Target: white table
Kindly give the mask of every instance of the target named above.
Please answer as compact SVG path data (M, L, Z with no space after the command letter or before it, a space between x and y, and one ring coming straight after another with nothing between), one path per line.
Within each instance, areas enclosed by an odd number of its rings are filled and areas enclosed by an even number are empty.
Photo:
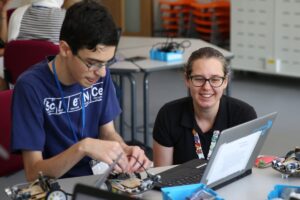
M144 130L144 144L149 145L149 83L148 78L151 73L159 71L166 70L182 68L187 61L192 52L202 47L212 47L217 49L222 52L225 57L229 62L233 58L233 54L228 51L199 39L181 38L174 38L172 41L180 43L185 40L189 40L191 42L191 46L184 51L183 57L183 61L173 62L167 62L152 60L149 59L149 54L150 50L155 44L165 42L167 41L167 38L155 37L136 37L122 36L119 43L118 48L118 54L119 54L126 58L137 56L142 56L147 58L147 59L135 62L135 66L131 65L128 69L124 66L118 64L118 66L112 66L113 72L117 74L119 73L119 71L127 74L140 72L144 72L143 87L143 98ZM136 119L135 113L132 113L133 132L133 137L136 131L135 129ZM228 85L227 93L230 93ZM135 96L130 99L137 98ZM134 106L136 104L130 103ZM129 66L128 62L127 64ZM133 101L136 102L136 100Z
M267 199L269 192L271 192L276 184L292 185L296 186L300 186L300 181L299 177L290 177L287 179L283 179L280 173L271 168L261 169L253 168L252 174L244 178L230 184L216 191L220 196L226 199L233 200L243 199L244 200L262 200Z
M286 179L281 178L281 174L271 168L261 169L253 168L252 174L245 177L221 188L216 191L219 196L227 200L262 200L267 199L269 192L273 190L275 184L280 184L300 186L300 177L290 177ZM81 177L62 179L59 180L60 186L67 192L72 193L74 187L76 183L80 183L84 184L93 185L96 180L97 180L97 176L84 176L86 177ZM142 196L142 198L152 200L158 200L162 199L161 192L154 190L145 192ZM159 168L153 168L148 171L153 173L157 173L171 167L161 167Z

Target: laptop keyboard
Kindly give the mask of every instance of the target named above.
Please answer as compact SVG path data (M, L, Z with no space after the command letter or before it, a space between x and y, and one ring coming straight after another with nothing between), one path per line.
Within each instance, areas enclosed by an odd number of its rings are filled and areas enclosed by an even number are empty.
M161 179L161 183L157 186L160 187L174 186L192 184L196 183L200 183L200 182L205 170L207 161L205 160L193 159L195 160L192 160L165 171L161 173L160 172ZM201 165L203 165L203 167L197 167Z
M168 186L186 185L189 184L200 183L203 173L199 174L192 176L188 176L180 178L182 179L175 178L177 179L171 180L171 179L164 182L163 185Z

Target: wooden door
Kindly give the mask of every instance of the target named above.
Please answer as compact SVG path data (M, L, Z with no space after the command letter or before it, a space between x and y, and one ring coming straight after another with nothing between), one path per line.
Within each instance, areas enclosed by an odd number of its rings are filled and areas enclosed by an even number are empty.
M117 25L117 26L121 27L123 31L123 35L142 36L152 36L152 13L153 9L152 0L102 0L101 2L106 6L111 13ZM131 25L130 18L132 18L139 23ZM132 29L132 25L136 26ZM136 8L136 5L140 5Z

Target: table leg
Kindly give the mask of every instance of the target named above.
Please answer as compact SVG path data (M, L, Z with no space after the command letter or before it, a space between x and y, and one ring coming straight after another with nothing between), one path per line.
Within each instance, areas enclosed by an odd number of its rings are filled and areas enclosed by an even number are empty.
M123 92L124 90L123 78L125 75L128 79L130 84L131 92L131 134L131 139L133 142L136 138L136 128L137 120L136 113L137 115L136 100L136 82L134 76L130 73L111 73L117 75L120 77L120 87ZM119 128L120 130L120 134L123 138L124 120L124 116L123 112L121 112L120 117L120 124ZM121 108L123 109L124 102L124 98L123 96L124 92L120 95L119 99Z
M120 87L119 100L121 109L123 110L124 106L124 102L123 93L122 93L124 89L123 87L123 83L124 81L122 76L119 76L119 89ZM123 123L124 118L124 114L122 111L120 115L119 125L119 129L120 133L119 133L123 138L124 136L124 121Z
M130 82L131 88L131 135L132 141L134 141L136 137L136 128L137 120L136 113L137 115L136 102L136 82L132 74L127 74L127 76Z
M149 139L148 141L149 133L149 86L148 77L149 73L145 72L144 74L143 93L144 91L143 96L144 120L144 144L148 146L149 146Z

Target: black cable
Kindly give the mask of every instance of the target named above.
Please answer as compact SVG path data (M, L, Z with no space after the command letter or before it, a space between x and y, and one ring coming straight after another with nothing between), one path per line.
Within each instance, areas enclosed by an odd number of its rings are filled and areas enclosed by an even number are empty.
M66 191L62 191L68 196L73 196L73 194L65 192Z
M139 165L140 163L140 165L144 170L147 175L148 178L150 178L154 176L149 173L148 172L147 170L143 165L137 158L137 157L130 155L127 157L133 157L136 161L136 163L137 161Z
M184 40L181 42L177 42L173 41L173 38L167 38L166 42L161 42L157 43L152 46L152 49L156 49L163 52L171 52L180 51L184 52L186 48L190 47L191 45L191 44L190 40Z
M136 66L141 70L142 70L141 66L139 65L134 61L129 61Z

